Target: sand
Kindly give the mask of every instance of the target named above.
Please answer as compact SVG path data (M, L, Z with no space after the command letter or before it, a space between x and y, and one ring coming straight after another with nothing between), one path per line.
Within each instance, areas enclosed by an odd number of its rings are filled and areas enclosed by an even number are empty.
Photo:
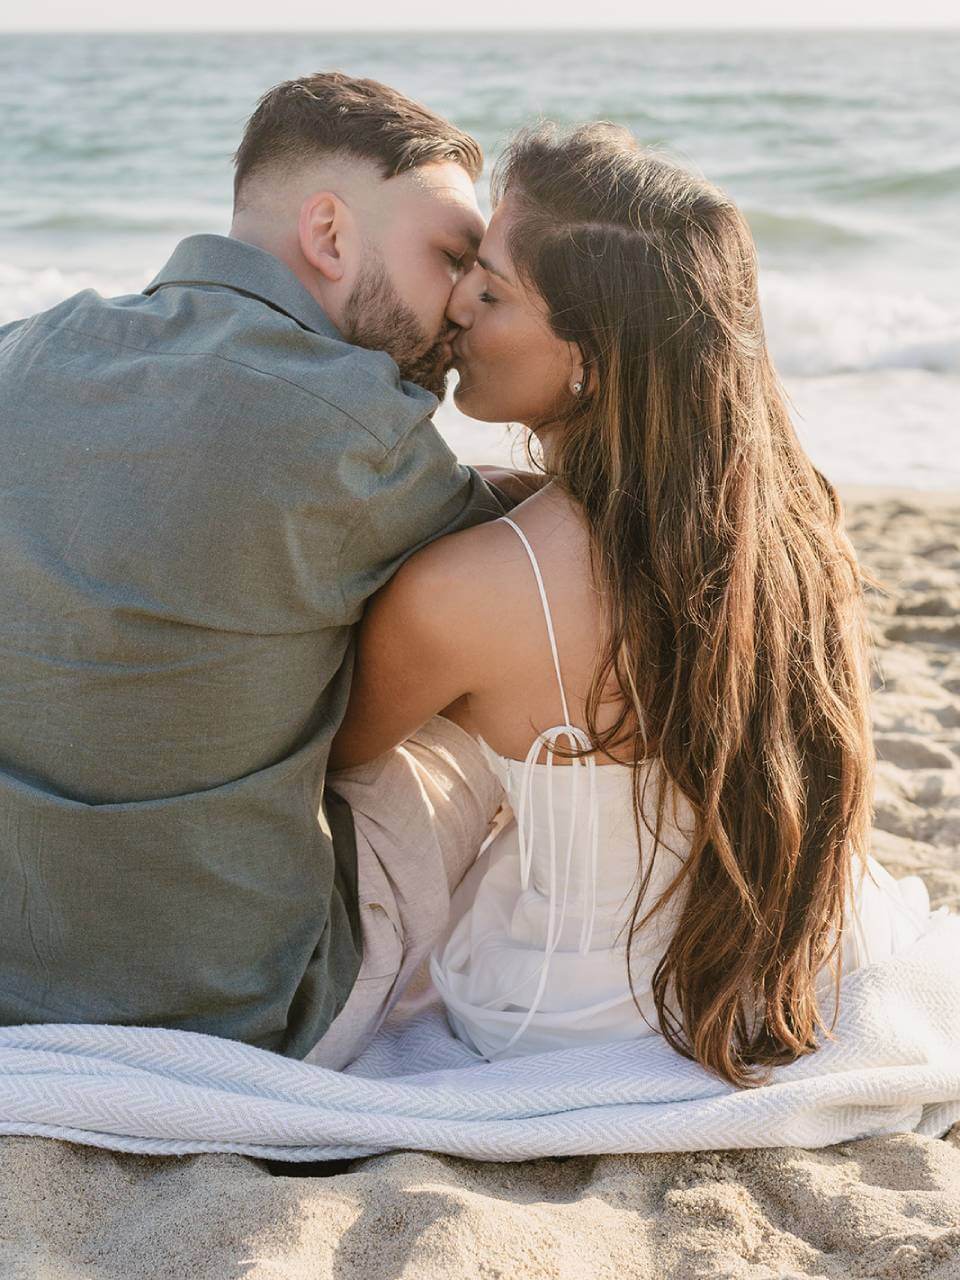
M714 1280L787 1280L794 1277L960 1280L960 1130L958 1125L944 1141L901 1135L824 1149L537 1160L513 1165L484 1164L426 1154L404 1153L306 1170L227 1155L163 1158L122 1155L41 1138L0 1138L0 1277L4 1280L150 1280L223 1280L237 1276L291 1280L618 1280L708 1277ZM895 874L920 873L934 901L960 907L960 496L860 491L848 494L848 525L863 560L887 586L870 601L879 662L874 710L879 754L875 852Z

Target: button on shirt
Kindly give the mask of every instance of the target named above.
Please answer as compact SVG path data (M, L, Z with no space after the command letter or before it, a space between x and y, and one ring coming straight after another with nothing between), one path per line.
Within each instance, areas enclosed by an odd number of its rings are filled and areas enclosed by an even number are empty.
M366 600L419 544L503 513L498 496L454 457L431 423L436 397L401 380L389 356L348 345L292 273L272 255L228 237L195 236L183 241L145 293L108 299L88 290L0 334L0 1023L89 1022L169 1026L230 1037L293 1056L306 1055L344 1003L360 966L352 821L322 788L330 742L346 705L351 668L351 633Z

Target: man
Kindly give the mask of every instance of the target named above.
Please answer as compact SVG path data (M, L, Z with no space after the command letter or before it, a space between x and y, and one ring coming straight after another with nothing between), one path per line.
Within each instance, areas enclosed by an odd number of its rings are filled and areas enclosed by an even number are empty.
M347 702L351 630L369 596L424 540L499 515L510 502L452 456L431 422L450 356L446 303L484 231L473 188L482 159L475 141L391 88L328 73L285 83L264 95L236 154L235 216L229 236L190 236L142 295L105 299L88 290L39 315L0 329L0 873L0 1023L93 1022L166 1026L216 1034L296 1057L313 1053L353 990L370 1032L442 923L446 882L411 948L407 920L385 878L358 894L355 832L349 809L323 786L329 744ZM411 840L431 821L425 806L454 795L459 774L426 783L406 756L407 807L398 806L384 774L385 833L402 808ZM485 782L481 799L458 810L462 838L475 848L497 803ZM366 935L360 903L398 935L386 973L382 950L360 962ZM342 1066L360 1043L353 1030L326 1061ZM449 767L444 745L426 744L423 759ZM425 864L420 873L443 881L443 868Z

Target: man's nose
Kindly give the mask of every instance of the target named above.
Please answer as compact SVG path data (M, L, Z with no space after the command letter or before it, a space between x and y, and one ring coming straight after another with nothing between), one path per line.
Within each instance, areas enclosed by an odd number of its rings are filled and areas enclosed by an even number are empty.
M472 315L469 303L469 294L465 286L469 273L455 284L451 292L446 311L446 317L448 324L459 330L468 329L472 321Z

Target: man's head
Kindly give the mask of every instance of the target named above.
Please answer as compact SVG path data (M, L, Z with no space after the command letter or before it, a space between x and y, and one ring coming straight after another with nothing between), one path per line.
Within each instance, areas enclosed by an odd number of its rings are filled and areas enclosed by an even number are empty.
M473 186L483 164L479 144L447 122L385 85L333 72L282 83L264 95L250 119L236 157L234 217L230 235L271 252L291 268L350 342L390 353L404 376L441 395L451 355L446 341L453 335L445 311L453 286L471 263L484 229Z

